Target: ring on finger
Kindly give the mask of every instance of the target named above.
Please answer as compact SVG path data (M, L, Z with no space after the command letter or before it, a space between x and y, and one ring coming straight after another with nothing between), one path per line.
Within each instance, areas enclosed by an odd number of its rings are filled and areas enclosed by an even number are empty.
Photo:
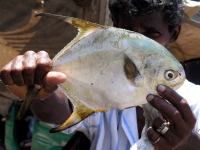
M157 130L158 132L164 135L169 129L169 127L168 123L164 122Z
M151 142L153 145L157 143L157 141L158 143L161 137L160 137L156 140Z

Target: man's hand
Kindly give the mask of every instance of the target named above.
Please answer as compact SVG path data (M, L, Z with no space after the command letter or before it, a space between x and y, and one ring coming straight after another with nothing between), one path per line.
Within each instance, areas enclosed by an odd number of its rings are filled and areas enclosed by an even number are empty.
M159 85L157 89L158 93L161 97L153 95L148 95L147 99L150 104L163 114L164 118L164 119L160 118L156 118L153 123L151 127L147 129L147 135L149 139L153 144L156 150L165 150L180 149L182 150L194 148L192 150L199 149L200 145L200 140L199 135L192 132L193 129L196 121L196 119L189 106L186 100L176 93L176 92L169 88L162 85ZM166 130L166 133L161 133L156 130L165 122L168 123L163 131Z
M5 66L2 68L1 73L1 78L4 84L8 86L9 90L21 99L24 99L27 92L27 87L34 85L38 88L42 88L41 89L37 97L39 99L43 99L49 96L49 94L57 89L57 84L64 82L66 80L66 76L64 74L57 72L50 72L52 65L52 61L47 53L43 51L36 53L32 51L28 51L23 55L18 56L11 61Z

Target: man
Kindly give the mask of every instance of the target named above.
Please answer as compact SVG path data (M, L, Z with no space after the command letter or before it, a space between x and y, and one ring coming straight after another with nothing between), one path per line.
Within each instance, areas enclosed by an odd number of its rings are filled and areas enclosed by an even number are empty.
M52 66L52 62L47 53L43 51L36 53L32 51L28 51L23 55L19 56L14 59L4 67L2 68L1 75L4 84L8 85L9 89L20 98L23 99L27 90L27 86L34 85L39 88L42 88L38 95L31 105L31 109L37 118L48 123L62 123L68 118L72 110L69 102L60 89L58 89L56 85L65 81L67 77L63 74L58 72L49 72ZM160 127L165 121L160 118L156 118L150 128L146 131L149 139L157 150L183 149L199 149L200 143L200 137L197 133L200 126L196 118L198 118L200 106L198 99L200 100L200 95L198 95L200 87L186 81L179 92L188 100L189 103L174 91L160 84L157 89L159 95L173 104L173 106L168 103L159 97L154 95L148 95L147 100L152 106L156 108L164 115L166 120L170 122L169 130L164 134L160 134L156 129ZM179 34L181 27L181 22L184 8L181 0L129 0L110 0L110 7L112 18L114 22L114 26L138 32L156 41L167 48L171 43L175 41ZM122 150L129 149L133 146L140 136L141 130L144 125L144 119L142 116L142 110L138 107L137 109L133 108L121 111L111 110L105 113L96 113L90 116L80 123L63 132L70 133L77 129L84 132L91 141L91 149L101 150L101 149L105 150L109 149L113 150L118 149ZM196 115L192 114L192 110Z

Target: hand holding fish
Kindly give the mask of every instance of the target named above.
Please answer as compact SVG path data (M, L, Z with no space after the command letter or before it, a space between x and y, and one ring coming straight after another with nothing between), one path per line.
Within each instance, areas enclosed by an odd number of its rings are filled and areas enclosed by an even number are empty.
M157 87L158 93L161 97L158 96L148 95L147 99L152 106L156 108L159 112L163 114L163 115L166 120L163 119L159 117L155 119L152 125L152 127L147 128L147 135L150 141L152 141L154 146L156 150L165 149L172 149L176 148L182 150L190 148L189 149L195 148L194 145L195 138L197 139L199 138L196 133L193 133L192 131L194 127L196 120L196 119L189 106L186 100L176 93L176 92L169 88L161 85ZM157 131L162 125L163 124L167 122L168 121L166 128L166 129L167 130L163 129L164 132L160 131L160 133ZM171 104L164 100L167 99Z
M66 76L64 74L56 72L49 72L52 66L52 61L47 53L43 51L36 53L32 51L28 51L23 55L18 56L15 58L4 67L2 68L1 73L1 78L5 85L8 85L8 87L12 93L13 93L21 99L24 99L28 89L28 87L35 85L36 88L42 88L36 98L41 99L43 99L49 96L49 94L57 89L57 84L58 84L65 81L66 80Z
M60 123L64 122L69 115L70 115L71 111L68 106L68 100L57 88L57 84L64 82L66 80L66 76L62 73L58 72L52 72L54 71L49 72L52 66L52 61L49 56L45 51L41 51L37 53L31 51L27 51L24 55L20 55L15 58L2 68L1 73L1 78L3 82L11 92L21 99L25 99L29 87L35 86L36 88L40 89L38 94L34 94L32 98L29 103L24 103L26 104L24 108L22 106L20 109L21 111L17 112L20 120L23 115L29 107L30 103L32 103L31 108L35 116L39 119L49 123ZM56 113L63 114L63 117L59 115L60 117L56 116ZM55 103L59 103L56 106L57 109L52 109L55 108ZM59 99L57 94L51 94L53 93L59 93ZM63 105L64 101L66 101L66 105ZM46 117L50 115L52 117ZM44 98L45 100L40 101ZM57 102L52 102L55 100Z

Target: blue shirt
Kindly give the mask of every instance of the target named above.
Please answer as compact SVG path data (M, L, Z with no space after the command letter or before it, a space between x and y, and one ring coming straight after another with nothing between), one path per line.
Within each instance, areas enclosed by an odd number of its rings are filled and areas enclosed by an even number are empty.
M68 129L63 131L64 133L69 134L77 130L81 131L90 139L91 143L91 150L137 150L138 133L137 124L136 109L134 108L129 108L131 109L120 110L122 111L115 110L111 110L105 113L96 113L88 117L84 120L76 125ZM189 82L186 80L181 88L180 88L176 91L187 100L190 106L190 107L197 119L194 129L194 131L200 134L200 86Z

